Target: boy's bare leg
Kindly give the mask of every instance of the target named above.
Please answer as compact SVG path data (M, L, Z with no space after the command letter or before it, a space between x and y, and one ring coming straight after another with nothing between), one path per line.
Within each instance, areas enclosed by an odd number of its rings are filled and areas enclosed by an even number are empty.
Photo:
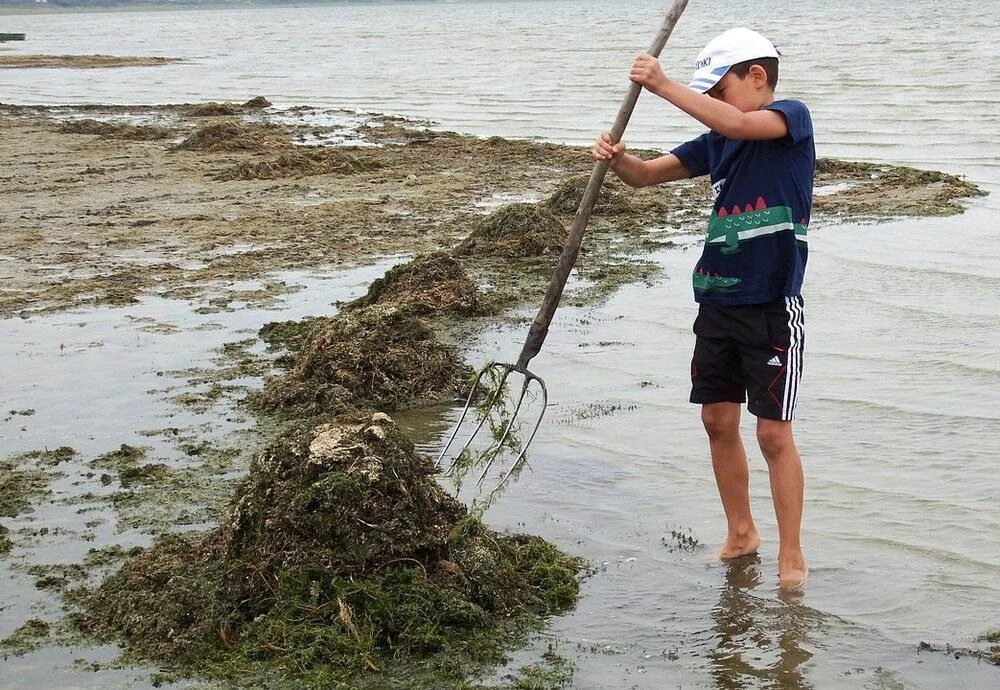
M739 432L740 404L724 402L702 405L702 420L709 438L714 473L727 520L727 539L718 552L719 559L727 560L756 552L761 542L751 515L749 495L749 472L746 454Z
M800 529L803 506L804 477L800 458L793 439L791 422L758 418L757 435L761 450L768 464L770 484L780 538L778 561L779 587L797 587L804 583L808 573L800 542Z

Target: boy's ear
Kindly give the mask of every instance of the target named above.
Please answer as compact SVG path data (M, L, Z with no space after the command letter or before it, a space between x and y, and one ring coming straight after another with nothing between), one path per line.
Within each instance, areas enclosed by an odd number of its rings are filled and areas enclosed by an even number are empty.
M758 64L752 64L749 70L749 76L751 77L753 86L760 88L767 85L767 74L764 68Z

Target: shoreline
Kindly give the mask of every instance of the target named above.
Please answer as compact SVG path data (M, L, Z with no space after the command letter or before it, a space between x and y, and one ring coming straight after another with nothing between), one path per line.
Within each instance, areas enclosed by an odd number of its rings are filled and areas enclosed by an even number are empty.
M44 15L108 13L123 13L136 14L145 12L158 13L176 11L272 9L297 9L330 6L341 6L359 4L384 5L400 4L433 4L435 0L407 0L401 3L400 0L376 0L372 2L353 2L349 0L319 0L315 2L305 2L288 4L256 1L250 2L224 2L196 4L152 4L132 7L128 6L94 6L64 7L50 6L42 7L27 5L20 7L7 7L0 9L0 15L19 16L24 15L33 16Z
M1 246L9 256L0 276L0 315L64 309L80 303L127 304L144 293L195 298L217 280L259 277L277 270L349 264L363 258L403 252L418 253L448 247L467 235L479 219L511 202L542 202L570 179L587 175L592 167L588 148L529 140L477 137L439 130L427 121L304 106L274 108L267 104L206 103L170 105L0 106L12 155L5 177L13 187L0 207L12 221ZM603 270L614 265L639 277L647 272L642 254L679 238L701 235L708 204L708 185L701 179L635 191L610 178L605 186L607 212L595 212L578 270L585 274L592 262L605 294L627 277ZM814 224L961 213L965 198L986 193L960 177L902 166L820 159L814 203ZM568 198L557 212L566 226L576 209ZM43 276L29 268L38 260L47 264ZM67 218L83 220L67 234ZM646 158L659 152L638 150Z

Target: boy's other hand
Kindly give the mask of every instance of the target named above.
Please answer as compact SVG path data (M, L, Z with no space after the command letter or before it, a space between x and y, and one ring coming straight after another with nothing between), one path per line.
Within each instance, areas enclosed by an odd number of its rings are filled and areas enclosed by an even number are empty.
M636 58L630 70L629 79L634 82L639 84L655 94L659 88L668 81L668 79L662 68L658 59L653 57L649 54L643 53Z
M610 132L606 131L598 135L593 151L593 156L596 161L606 160L610 160L612 164L618 160L624 155L625 147L624 141L613 145Z

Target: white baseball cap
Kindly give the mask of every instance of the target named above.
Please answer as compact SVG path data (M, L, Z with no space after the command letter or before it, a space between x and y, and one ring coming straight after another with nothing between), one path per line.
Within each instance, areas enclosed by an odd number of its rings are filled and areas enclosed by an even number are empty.
M754 59L768 57L779 58L779 53L771 41L756 31L741 27L728 30L711 40L700 52L696 61L694 74L688 87L700 93L704 93L711 89L728 71L732 65Z

